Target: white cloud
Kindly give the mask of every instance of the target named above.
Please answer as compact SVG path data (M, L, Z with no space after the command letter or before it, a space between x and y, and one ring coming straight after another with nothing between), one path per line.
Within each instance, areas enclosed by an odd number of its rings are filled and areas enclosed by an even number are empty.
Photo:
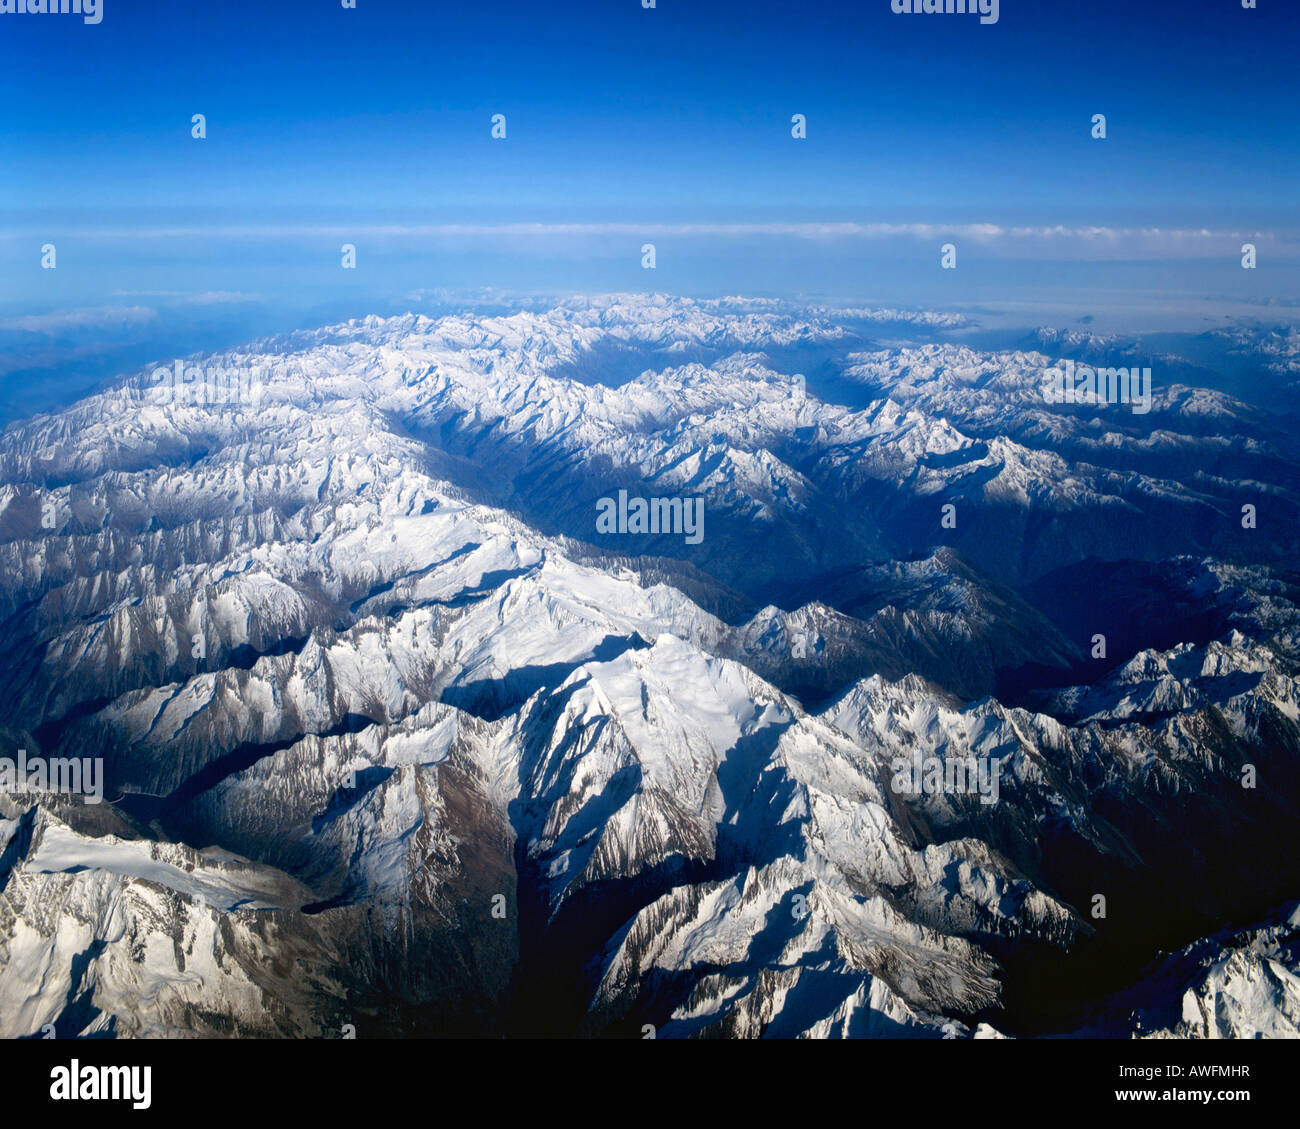
M99 328L124 324L142 324L155 320L158 315L156 310L139 306L97 306L37 315L29 315L0 319L0 331L21 331L41 333L55 333L84 328Z
M908 241L934 242L951 240L976 246L994 257L1054 257L1116 259L1149 259L1238 255L1241 244L1248 241L1293 256L1300 252L1300 238L1296 234L1187 228L1043 225L817 222L704 223L566 223L514 222L493 224L334 224L181 226L146 228L99 228L67 233L78 239L323 239L394 238L439 241L493 241L603 239L637 240L786 238L828 243ZM208 295L205 300L242 300L238 295Z

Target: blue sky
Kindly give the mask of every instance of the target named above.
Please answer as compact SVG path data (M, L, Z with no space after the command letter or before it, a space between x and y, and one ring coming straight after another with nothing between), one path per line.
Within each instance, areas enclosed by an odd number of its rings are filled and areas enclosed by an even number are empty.
M88 27L75 15L0 15L0 311L51 309L155 291L350 299L436 286L827 294L920 304L987 302L1053 287L1294 298L1300 291L1299 9L1291 0L1238 1L1002 0L996 25L965 15L894 15L887 0L797 3L609 0L453 4L359 0L354 11L333 0L200 3L104 0L102 23ZM959 271L938 274L939 245L951 239L960 247ZM1261 270L1239 269L1241 236L1260 242ZM654 241L660 261L651 284L639 266L641 243ZM44 241L58 246L59 270L33 273ZM358 271L339 269L340 243L358 245ZM1090 138L1092 114L1107 114L1108 139ZM206 114L208 138L190 138L191 114ZM807 140L790 138L792 114L807 115ZM507 140L490 138L490 117L506 114Z

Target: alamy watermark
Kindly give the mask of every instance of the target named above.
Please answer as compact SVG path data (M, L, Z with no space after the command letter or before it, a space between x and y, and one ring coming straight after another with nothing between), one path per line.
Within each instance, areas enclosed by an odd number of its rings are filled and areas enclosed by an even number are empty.
M151 1107L151 1066L118 1066L83 1064L74 1057L67 1066L55 1066L50 1073L51 1084L49 1094L52 1101L86 1100L130 1101L134 1109L145 1110Z
M978 14L983 25L997 24L999 17L999 0L891 0L891 10L896 14Z
M988 805L996 803L999 799L1001 762L999 758L951 757L923 756L917 749L910 759L905 757L894 758L890 766L894 774L890 787L897 794L916 796L942 794L955 795L978 794L982 803Z
M617 501L606 496L597 501L596 531L601 534L684 534L686 544L695 545L703 542L704 502L703 497L681 498L629 498L627 490L619 489Z
M9 757L0 757L0 793L82 795L87 805L96 805L103 801L103 757L68 758L60 757L28 759L26 749L18 749L16 761Z
M148 402L158 404L191 404L198 405L239 404L258 405L266 392L267 372L262 366L203 368L176 360L171 367L159 367L152 372L152 382L145 387L145 397Z
M67 14L82 15L84 24L99 24L103 18L102 0L0 0L0 15L11 14Z
M1081 405L1103 407L1117 403L1130 404L1134 414L1147 414L1152 408L1152 370L1148 367L1116 368L1112 367L1094 368L1066 360L1061 368L1046 369L1043 393L1046 403Z

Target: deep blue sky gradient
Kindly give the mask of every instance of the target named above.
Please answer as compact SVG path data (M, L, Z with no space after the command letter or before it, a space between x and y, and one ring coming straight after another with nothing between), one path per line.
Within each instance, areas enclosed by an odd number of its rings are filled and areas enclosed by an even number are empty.
M1001 0L999 23L983 27L976 16L894 15L887 0L816 2L661 0L653 11L632 0L446 3L316 0L188 2L104 0L103 23L86 27L77 16L0 15L0 303L59 305L125 289L234 290L480 285L592 288L644 286L636 225L859 223L1205 229L1229 236L1211 246L1097 249L1082 257L1202 262L1185 272L1190 289L1218 293L1215 273L1240 233L1279 235L1260 273L1226 272L1222 292L1273 294L1296 279L1272 272L1280 259L1300 259L1300 1L1266 0L1246 11L1237 0ZM933 274L940 237L790 239L760 232L717 239L660 237L659 289L782 289L860 292L870 283L886 298L896 274L900 296L939 305L958 290ZM518 223L620 225L612 234L444 238L378 231L379 226ZM1074 268L1075 245L1005 245L997 239L970 247L962 268L986 257L1059 261L1062 282L1096 284L1094 269ZM48 238L60 246L60 277L31 279L35 247ZM352 230L370 279L338 273L338 247ZM1003 267L982 291L963 274L964 300L986 299L1016 281ZM790 139L791 114L808 115L808 141ZM190 116L207 114L208 140L190 139ZM1109 139L1091 140L1090 117L1107 114ZM490 139L490 116L507 115L508 140ZM1159 290L1169 280L1153 265L1143 283Z

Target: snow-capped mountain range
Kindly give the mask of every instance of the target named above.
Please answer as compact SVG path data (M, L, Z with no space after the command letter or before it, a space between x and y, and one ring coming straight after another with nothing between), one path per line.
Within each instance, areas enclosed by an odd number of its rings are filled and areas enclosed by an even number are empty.
M937 343L880 347L827 311L623 296L497 316L371 318L182 361L179 385L152 367L62 411L11 426L0 439L0 612L5 650L0 756L103 757L106 799L0 794L0 1034L224 1035L455 1034L995 1037L1044 1033L1293 1033L1299 1012L1293 912L1300 805L1300 600L1292 577L1298 510L1295 443L1266 411L1195 383L1192 363L1158 358L1151 414L1045 403L1042 377L1079 342L1043 334L1041 352ZM703 499L705 538L598 529L598 499ZM989 789L900 789L908 765L983 764ZM858 321L907 322L893 311L857 311ZM966 324L916 316L929 329ZM1239 965L1250 990L1227 987Z

